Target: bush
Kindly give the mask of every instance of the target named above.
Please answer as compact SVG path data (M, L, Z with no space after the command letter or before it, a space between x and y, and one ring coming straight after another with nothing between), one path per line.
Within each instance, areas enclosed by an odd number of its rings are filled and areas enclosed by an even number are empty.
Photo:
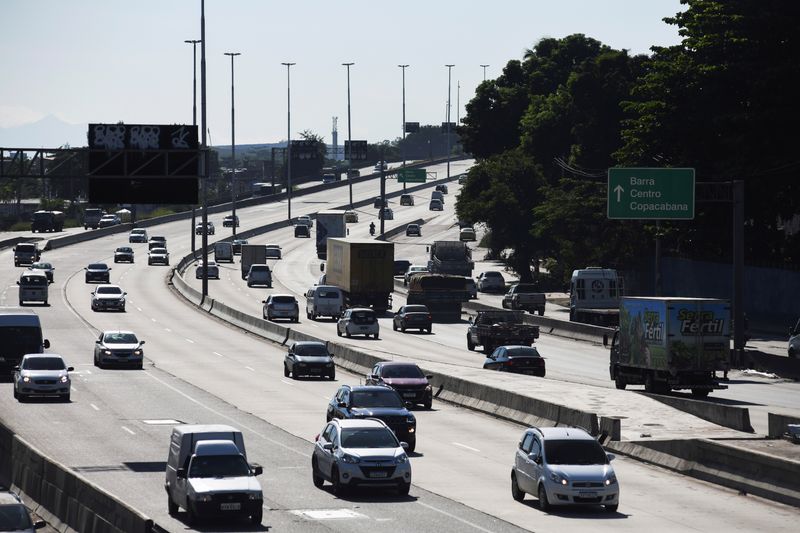
M18 222L14 223L10 226L9 231L30 231L31 229L31 223L29 222Z

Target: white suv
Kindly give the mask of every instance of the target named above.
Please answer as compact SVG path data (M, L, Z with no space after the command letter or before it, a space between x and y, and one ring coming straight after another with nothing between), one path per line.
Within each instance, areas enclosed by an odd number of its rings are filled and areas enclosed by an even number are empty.
M526 493L537 495L540 509L546 512L554 505L603 505L608 512L617 512L619 500L619 486L613 468L609 463L615 456L606 453L598 442L583 429L560 427L540 428L532 427L525 431L517 449L511 474L512 497L517 501L523 501Z

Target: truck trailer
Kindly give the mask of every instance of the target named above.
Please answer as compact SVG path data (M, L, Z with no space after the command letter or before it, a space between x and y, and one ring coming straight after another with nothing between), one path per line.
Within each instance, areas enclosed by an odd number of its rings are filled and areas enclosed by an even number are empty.
M317 255L319 259L326 259L326 255L328 250L327 243L327 238L342 238L346 236L345 210L325 210L317 213L316 218L317 222L316 235L316 245Z
M623 389L630 384L643 384L647 392L666 393L672 390L690 389L694 397L706 397L711 390L728 388L717 381L716 372L727 370L729 364L731 308L727 300L698 298L626 297L619 302L620 324L614 333L610 349L610 378L615 381L616 388ZM604 344L609 344L606 336Z
M474 265L471 254L471 250L465 242L457 241L436 241L429 247L429 253L428 270L432 273L471 277Z
M392 294L394 287L394 243L368 239L356 239L328 238L327 243L327 255L326 284L339 287L344 294L346 307L372 307L377 313L382 313L391 308Z
M424 273L412 275L409 279L407 300L407 304L421 304L427 306L434 320L440 322L457 322L461 319L462 303L469 301L470 294L466 285L469 279L459 276Z
M248 273L251 265L256 264L266 264L266 253L267 255L266 245L255 245L245 244L241 246L241 257L240 262L242 279L246 279Z

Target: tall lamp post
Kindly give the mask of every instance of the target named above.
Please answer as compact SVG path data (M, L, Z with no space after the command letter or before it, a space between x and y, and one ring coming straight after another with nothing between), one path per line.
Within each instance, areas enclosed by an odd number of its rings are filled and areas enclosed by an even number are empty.
M402 156L403 162L402 166L404 169L406 164L405 151L406 122L405 110L406 112L405 97L405 69L410 65L406 64L401 64L397 66L402 69L402 137L403 141L402 146ZM406 184L404 180L403 185L403 189L406 190Z
M451 111L451 69L456 65L450 64L445 65L448 69L448 88L447 111L446 115L447 129L447 178L449 181L450 175L450 171L451 145L450 147L451 139L450 117Z
M486 68L491 65L487 64L482 64L480 65L483 69L483 81L486 81Z
M207 210L207 184L209 173L209 161L207 145L207 128L206 83L206 67L205 54L206 40L205 31L204 0L201 0L201 116L201 171L203 204L202 217L202 224L205 229L208 221ZM207 258L208 246L208 236L206 231L203 231L201 236L202 246L202 255L204 262ZM208 294L208 282L207 275L203 275L201 280L202 296L204 299Z
M231 162L232 166L231 171L232 209L232 225L233 235L236 236L237 217L236 216L236 199L237 195L236 184L236 171L235 148L235 118L234 95L234 58L242 54L236 52L227 52L223 55L230 56L231 62Z
M349 190L349 209L353 210L353 199L351 174L352 164L352 152L351 121L350 89L350 67L355 63L351 62L341 64L347 68L347 96L348 118L348 143L349 147L348 160L348 169L347 174Z
M290 105L290 67L297 63L283 62L281 64L287 67L287 153L287 181L288 221L291 222L291 194L292 190L291 171L291 138Z
M196 77L197 69L197 51L196 46L201 40L184 40L185 43L193 45L193 123L192 121L193 126L197 126L197 81ZM191 247L193 254L196 250L196 242L194 229L196 224L196 208L194 204L192 207L191 230L190 234L191 236Z

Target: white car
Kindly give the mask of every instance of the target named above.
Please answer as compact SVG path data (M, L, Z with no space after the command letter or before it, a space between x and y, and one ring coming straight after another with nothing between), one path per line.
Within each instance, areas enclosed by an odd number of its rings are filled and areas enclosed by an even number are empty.
M299 303L293 295L283 294L276 294L269 296L266 300L262 301L263 305L262 313L265 320L273 320L276 318L285 318L292 322L299 322Z
M91 308L93 311L108 310L117 310L125 313L125 306L126 302L125 297L127 293L122 290L118 285L108 284L97 285L91 295Z
M306 215L302 215L297 218L296 225L301 225L308 226L309 228L313 227L313 221L310 216Z
M151 249L148 253L148 265L158 264L169 265L169 254L166 248L158 247Z
M349 338L353 335L364 335L368 338L371 334L375 339L379 339L379 324L375 311L369 308L352 308L346 310L337 323L337 335L340 336L344 335Z
M13 380L14 384L14 398L21 402L32 397L55 396L66 402L70 401L71 382L69 373L75 369L66 365L62 356L57 354L46 353L48 354L25 354L19 364L14 370Z
M119 216L114 214L111 214L102 216L98 223L98 227L103 228L121 224L121 220Z
M94 355L94 365L100 368L104 368L110 364L134 366L140 370L143 365L143 351L141 347L146 342L143 340L139 340L133 332L127 331L103 331L95 342Z
M553 427L541 428L531 427L524 432L515 455L511 475L511 485L512 497L519 502L523 501L526 493L536 495L541 511L548 511L554 505L603 505L608 512L616 512L619 504L619 485L613 468L610 463L614 456L605 452L598 441L582 429L567 427Z
M481 292L505 292L505 280L500 272L496 271L487 271L480 274L477 279L477 290Z
M146 229L142 228L135 228L130 231L128 239L129 239L129 243L147 243L149 238Z
M282 254L280 246L275 244L266 244L266 259L276 259L278 260L282 258Z
M196 279L202 279L204 270L206 273L206 279L220 279L219 269L217 263L209 260L204 262L202 261L199 262L195 269L195 273Z
M412 275L419 273L428 273L429 271L427 266L421 265L411 265L408 269L404 275L404 285L407 286L409 282Z
M346 488L359 485L380 486L395 488L399 494L404 496L409 493L411 482L411 465L406 453L407 443L399 442L393 431L382 421L374 418L367 419L334 419L328 422L316 440L312 457L312 481L317 488L322 488L326 480L332 483L334 494L340 495Z

